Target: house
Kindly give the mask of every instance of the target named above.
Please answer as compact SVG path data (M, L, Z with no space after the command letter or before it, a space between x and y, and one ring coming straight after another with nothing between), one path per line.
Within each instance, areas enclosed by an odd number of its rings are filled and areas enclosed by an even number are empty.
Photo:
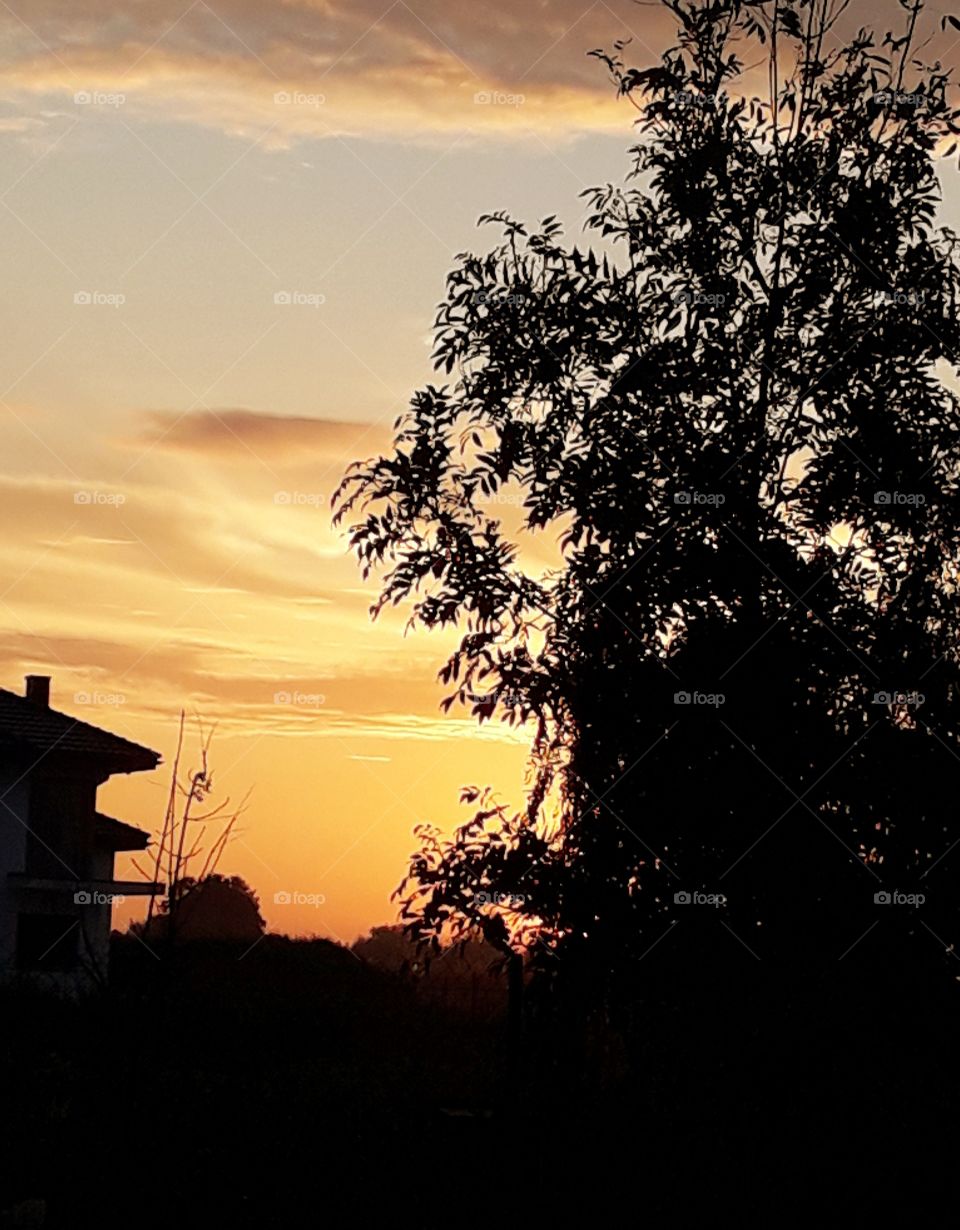
M97 811L96 789L113 774L152 771L161 761L157 752L50 708L50 677L27 675L24 696L0 688L0 976L5 980L17 977L71 991L102 982L106 974L112 906L116 898L161 894L162 884L114 879L114 855L119 851L145 850L150 834Z

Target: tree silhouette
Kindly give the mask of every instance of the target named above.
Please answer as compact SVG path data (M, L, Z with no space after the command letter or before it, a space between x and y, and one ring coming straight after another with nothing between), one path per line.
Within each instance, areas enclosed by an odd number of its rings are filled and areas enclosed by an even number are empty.
M198 717L199 767L182 772L181 765L184 753L185 713L180 711L177 741L171 770L170 783L163 823L152 851L152 873L133 862L139 871L154 881L164 874L168 892L158 908L166 915L163 931L172 942L178 925L178 908L182 897L203 882L212 878L250 797L249 790L238 807L231 809L229 797L199 814L196 808L210 805L215 780L210 764L210 749L216 726L206 728ZM145 926L148 932L151 928L157 907L156 898L151 896ZM207 847L202 844L210 826L220 826L215 840ZM194 862L203 856L198 876L188 874Z
M256 941L266 932L266 923L260 912L260 902L255 892L241 877L210 873L199 879L187 876L176 882L176 892L163 900L156 915L135 932L150 937L167 938L173 941L213 940ZM172 932L170 927L171 899L177 927Z
M827 0L664 0L677 20L677 43L652 68L626 68L621 45L599 56L638 111L639 139L625 184L589 190L591 246L568 245L553 216L531 230L502 212L482 218L503 234L490 252L459 256L437 317L435 362L453 383L421 390L398 422L394 452L350 468L335 498L365 572L386 570L375 611L410 600L414 625L460 625L464 635L440 675L478 718L532 723L532 772L527 809L513 816L487 791L464 792L480 810L451 840L424 826L403 889L405 919L423 940L477 925L500 946L524 940L559 968L610 973L636 966L679 921L743 958L837 960L880 920L918 918L933 957L956 912L943 871L960 835L956 579L960 403L943 379L957 363L958 236L934 223L941 192L936 170L959 128L946 69L918 58L922 4L903 1L904 32L837 39L841 5ZM541 577L523 567L523 534L560 532L564 565ZM522 494L522 524L512 536L495 510L505 488ZM743 66L761 57L769 83L761 98ZM909 893L926 896L925 914L903 903Z

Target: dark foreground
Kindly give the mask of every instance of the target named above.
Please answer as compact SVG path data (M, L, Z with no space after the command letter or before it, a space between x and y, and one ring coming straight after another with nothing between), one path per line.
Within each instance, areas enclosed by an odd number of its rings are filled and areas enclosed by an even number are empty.
M560 1010L550 995L529 998L527 1031L519 1056L507 1047L504 981L451 993L372 968L334 944L267 938L241 960L230 947L198 946L163 969L128 943L119 947L112 990L97 1000L74 1005L11 992L2 1000L2 1224L13 1226L321 1226L350 1217L379 1224L448 1220L483 1225L584 1208L599 1221L734 1219L792 1222L795 1212L853 1220L929 1216L955 1166L958 1130L960 982L921 965L885 971L869 962L795 974L747 963L701 966L694 979L670 980L654 973L617 1024L578 1021L575 1006Z

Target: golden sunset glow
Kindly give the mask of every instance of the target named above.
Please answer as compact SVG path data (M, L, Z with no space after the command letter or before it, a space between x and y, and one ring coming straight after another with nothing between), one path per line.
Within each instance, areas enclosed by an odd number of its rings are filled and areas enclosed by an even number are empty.
M585 49L626 33L615 10L468 8L230 3L150 4L119 18L108 6L31 3L29 14L7 15L0 138L5 148L2 251L9 284L0 377L3 499L2 685L16 691L29 671L53 675L53 706L160 750L170 765L180 707L217 726L212 759L219 800L255 791L222 865L256 887L271 928L346 939L395 915L388 898L403 871L417 821L459 822L458 788L489 781L519 804L524 784L525 736L498 724L480 729L464 710L442 715L436 672L454 637L403 636L404 615L388 613L374 626L366 613L375 596L330 525L330 496L348 462L383 449L412 390L429 375L429 325L453 254L474 242L477 213L507 203L536 214L619 168L627 115ZM110 780L100 806L157 833L169 785L166 770ZM323 907L274 904L283 891L325 897ZM119 923L144 911L137 902L115 910ZM555 555L550 541L537 548L543 565Z
M500 207L533 221L557 210L573 234L583 221L582 189L621 176L634 115L586 51L629 38L638 63L661 51L670 25L664 12L627 3L471 4L229 0L191 4L154 0L123 13L100 1L34 0L3 15L0 249L5 275L0 391L0 561L0 685L18 691L27 672L53 676L52 706L160 751L170 767L180 708L218 727L212 748L217 800L255 792L221 867L255 887L271 929L345 939L395 917L389 896L403 874L415 824L426 819L448 828L467 817L456 801L461 785L490 783L515 804L522 803L528 735L498 723L480 728L464 709L442 713L436 676L455 635L404 635L404 611L368 620L376 583L363 584L343 534L330 528L330 497L348 463L386 448L392 423L418 385L430 379L430 323L455 253L486 244L475 217ZM109 813L156 833L169 785L164 769L110 780L101 801ZM524 545L530 568L547 568L558 560L555 534ZM284 891L323 896L323 906L284 906L273 899ZM131 903L115 912L121 924L144 909Z

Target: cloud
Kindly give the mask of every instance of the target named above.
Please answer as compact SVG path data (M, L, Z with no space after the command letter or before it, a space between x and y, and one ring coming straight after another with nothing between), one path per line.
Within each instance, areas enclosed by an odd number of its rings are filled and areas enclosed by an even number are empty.
M284 145L300 137L352 133L402 133L407 139L468 129L481 132L624 130L629 108L617 106L602 67L585 52L630 36L638 61L648 62L667 41L670 17L657 7L641 8L624 0L600 1L585 9L582 0L552 0L551 4L516 5L515 0L451 3L447 0L400 0L386 7L381 0L291 0L277 5L255 0L200 0L185 12L182 0L149 0L124 13L102 0L31 0L29 30L8 11L0 23L8 50L0 82L7 93L66 95L99 91L120 97L124 115L162 113L165 119L193 120L245 135L270 129L268 143Z
M216 724L221 733L336 738L410 739L437 742L475 738L482 741L528 744L530 731L498 721L479 726L467 710L456 705L447 716L439 711L440 698L450 690L439 685L425 665L394 664L393 668L360 673L345 666L331 666L322 673L294 674L293 668L306 666L307 651L301 661L267 661L211 638L199 639L175 634L159 642L130 633L128 639L78 635L62 630L45 635L23 630L0 630L0 686L20 692L24 673L39 672L53 676L51 703L55 708L136 739L132 724L147 717L172 730L179 710L184 707Z
M431 140L448 134L567 135L595 131L625 132L634 114L625 100L616 101L604 69L586 53L626 39L626 59L636 66L650 65L676 38L675 21L665 6L621 0L552 0L521 4L514 0L335 0L199 0L185 9L183 0L145 0L120 12L113 0L30 0L29 12L18 18L14 6L0 5L0 34L4 39L3 95L30 107L30 96L49 95L72 100L77 91L121 96L124 117L196 122L261 141L267 147L287 147L299 139L349 135L400 136L406 140ZM870 16L879 29L901 29L904 17L893 0L877 0ZM852 10L833 36L851 36L860 20ZM933 16L927 23L935 49L944 45ZM81 108L88 116L99 107Z
M390 433L381 425L353 421L267 414L243 408L217 408L183 413L175 411L153 411L148 414L145 429L127 443L132 447L216 457L229 460L302 461L306 453L323 459L375 453L387 444Z
M178 612L205 610L230 595L245 595L269 604L285 604L301 618L320 606L355 611L362 601L331 587L331 568L346 581L355 575L341 538L331 530L327 492L317 492L316 503L277 501L268 476L246 474L247 495L192 484L193 475L182 475L180 490L168 473L165 486L125 483L120 487L0 478L0 500L18 514L0 535L0 562L7 580L6 597L0 604L43 608L51 595L70 588L74 601L70 619L76 619L88 601L95 608L116 594L136 596L135 606L161 610L164 620L172 621ZM231 619L244 613L231 605ZM203 466L196 481L206 479Z

